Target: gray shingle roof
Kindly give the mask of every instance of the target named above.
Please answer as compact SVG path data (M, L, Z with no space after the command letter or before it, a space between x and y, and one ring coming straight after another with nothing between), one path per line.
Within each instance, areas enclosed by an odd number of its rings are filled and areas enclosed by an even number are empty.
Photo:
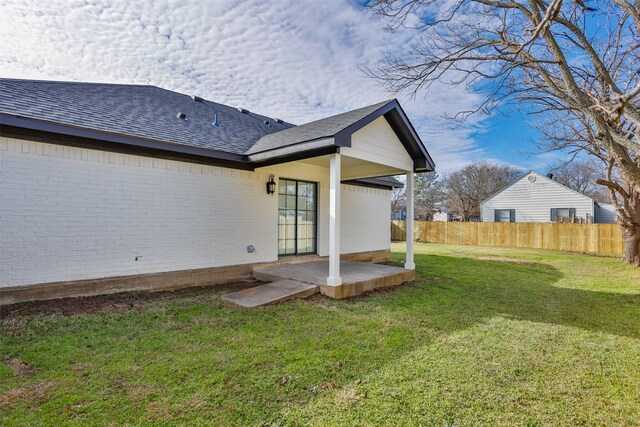
M275 134L266 135L262 137L250 148L244 154L253 154L300 143L334 136L338 133L354 123L366 117L392 101L391 99L383 102L336 115L318 120L305 124L289 128Z
M242 113L233 107L205 100L199 102L186 95L152 86L6 79L0 79L0 112L78 127L189 146L212 149L241 155L263 136L292 127L290 123L278 123L272 118L252 113ZM213 126L214 113L218 113L219 128ZM185 120L175 117L180 112L185 113Z
M349 144L351 134L383 114L413 159L416 170L433 170L434 164L397 100L386 101L298 126L250 112L241 112L236 108L152 86L136 85L5 79L0 78L0 116L8 126L61 134L145 149L174 153L179 155L232 162L235 167L243 168L285 161L312 153L327 152ZM221 126L214 126L215 115Z

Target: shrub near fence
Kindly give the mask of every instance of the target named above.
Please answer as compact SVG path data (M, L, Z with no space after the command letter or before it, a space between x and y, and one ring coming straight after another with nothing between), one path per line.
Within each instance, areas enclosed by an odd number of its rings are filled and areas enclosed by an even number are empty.
M415 240L428 243L439 243L482 246L523 247L528 248L583 252L606 255L622 255L624 250L624 240L620 227L616 224L520 223L470 222L449 222L415 221ZM406 240L406 221L392 221L391 228L391 240Z

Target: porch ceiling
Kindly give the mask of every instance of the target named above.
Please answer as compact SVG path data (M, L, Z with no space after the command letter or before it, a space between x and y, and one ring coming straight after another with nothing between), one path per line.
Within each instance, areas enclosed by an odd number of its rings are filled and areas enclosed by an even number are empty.
M355 179L368 178L406 174L406 170L400 169L390 166L380 164L348 156L342 154L341 169L341 180L350 180ZM329 168L329 162L330 154L297 161L300 163Z

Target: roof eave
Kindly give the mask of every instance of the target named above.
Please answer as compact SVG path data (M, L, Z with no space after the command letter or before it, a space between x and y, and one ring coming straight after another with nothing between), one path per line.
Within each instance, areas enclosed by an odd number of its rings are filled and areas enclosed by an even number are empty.
M251 162L257 163L274 160L280 158L288 158L294 155L304 154L306 152L317 151L315 150L331 147L337 149L338 147L333 137L324 137L307 141L299 143L251 154L247 155L247 160Z
M332 154L339 152L339 147L332 145L323 146L303 151L297 151L280 155L252 161L252 165L257 168L307 159Z
M207 159L213 159L236 164L240 169L253 169L247 161L247 157L243 155L204 148L171 143L163 141L133 137L122 134L112 133L36 119L4 113L0 113L0 123L4 126L11 126L17 128L25 129L98 141L103 141L144 150L144 149L199 157Z
M385 115L385 117L411 156L414 160L414 172L430 172L435 171L435 163L426 149L423 142L416 131L413 125L402 108L398 101L394 98L393 102L395 108L388 111ZM397 125L394 125L395 120L394 113L396 111L408 133L410 145L416 151L413 154L404 142L407 141L407 136L403 137L398 134Z
M403 188L404 184L396 180L390 180L380 179L385 177L381 177L377 178L370 178L347 180L341 182L347 184L360 186L374 188L386 189L391 190L395 188Z

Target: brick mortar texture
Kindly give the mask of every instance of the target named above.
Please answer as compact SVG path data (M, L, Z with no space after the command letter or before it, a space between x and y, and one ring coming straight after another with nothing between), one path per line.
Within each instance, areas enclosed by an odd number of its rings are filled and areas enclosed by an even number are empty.
M250 172L205 165L0 137L0 287L216 267L277 261L277 196L266 195L265 186L269 174L319 182L319 210L318 243L320 256L328 254L328 169L294 163ZM390 249L390 191L343 185L342 206L342 253ZM254 253L247 253L249 243L257 248Z

